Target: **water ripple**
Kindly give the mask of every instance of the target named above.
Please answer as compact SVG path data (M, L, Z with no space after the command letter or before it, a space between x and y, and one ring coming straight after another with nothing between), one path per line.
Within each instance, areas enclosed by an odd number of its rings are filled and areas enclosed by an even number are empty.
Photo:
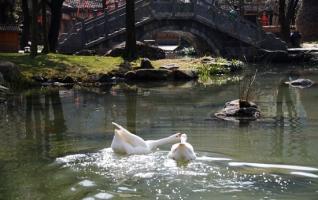
M313 167L289 165L271 164L239 162L232 161L232 159L221 156L210 155L198 152L198 159L186 165L179 165L174 161L167 158L167 152L163 151L156 152L146 155L136 155L126 156L114 154L111 149L107 148L96 153L72 155L67 156L57 159L57 163L61 164L63 168L70 168L77 172L81 173L81 177L86 177L80 183L92 191L101 195L107 194L104 198L121 197L143 197L147 198L155 196L160 199L176 199L181 198L186 199L191 197L195 198L199 198L210 193L215 195L215 192L232 195L234 194L243 196L253 191L253 193L261 198L277 194L282 191L289 192L293 192L302 187L303 192L306 185L310 185L317 175L309 172L316 172L318 169ZM107 187L107 192L103 190Z

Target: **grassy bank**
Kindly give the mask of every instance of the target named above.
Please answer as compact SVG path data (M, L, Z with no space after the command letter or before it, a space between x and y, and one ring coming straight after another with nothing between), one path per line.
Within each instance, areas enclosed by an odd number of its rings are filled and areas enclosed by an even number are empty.
M27 79L35 75L40 75L46 77L63 77L67 75L76 78L84 78L90 74L107 73L112 70L117 69L119 65L123 62L123 59L119 57L112 57L90 56L79 56L56 54L40 55L33 59L29 55L25 54L9 53L0 53L0 60L13 62L19 67L22 73Z
M41 76L49 79L53 77L57 77L61 78L69 76L75 79L80 79L85 80L89 75L100 74L106 74L114 70L118 70L124 61L121 57L90 56L84 56L68 55L56 54L40 55L33 59L26 54L10 53L0 53L0 61L9 61L15 63L20 69L26 80L31 80L31 76ZM232 66L236 61L230 61L220 58L210 58L204 57L202 58L192 58L170 59L155 60L151 62L154 67L158 68L164 65L174 65L179 67L179 69L188 69L197 70L199 75L203 77L224 74L231 74ZM129 64L133 67L140 66L141 59L137 59ZM208 59L208 63L203 61Z

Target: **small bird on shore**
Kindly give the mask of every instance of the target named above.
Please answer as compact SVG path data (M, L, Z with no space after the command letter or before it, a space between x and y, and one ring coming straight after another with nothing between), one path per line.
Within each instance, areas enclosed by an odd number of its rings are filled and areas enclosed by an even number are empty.
M186 162L197 159L193 148L191 144L187 142L187 136L186 134L182 134L181 137L181 142L173 145L168 155L168 157L177 161L186 161Z

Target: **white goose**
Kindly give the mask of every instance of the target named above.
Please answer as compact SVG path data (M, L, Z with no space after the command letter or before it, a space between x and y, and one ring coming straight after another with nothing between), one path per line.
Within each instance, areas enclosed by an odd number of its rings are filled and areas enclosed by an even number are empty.
M152 150L161 145L167 144L168 143L172 143L179 142L181 137L181 133L177 133L168 137L157 140L148 140L146 141L140 137L131 133L120 125L114 122L111 123L116 126L114 135L111 146L112 150L116 153L127 154L146 154L151 153Z
M189 161L197 159L193 148L191 144L186 142L187 138L187 136L186 134L182 134L181 137L181 142L173 145L171 148L171 150L168 155L168 157L177 161Z

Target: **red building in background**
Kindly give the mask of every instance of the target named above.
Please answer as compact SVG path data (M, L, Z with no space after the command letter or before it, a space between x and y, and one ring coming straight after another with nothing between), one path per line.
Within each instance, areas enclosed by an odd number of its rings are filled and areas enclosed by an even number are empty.
M105 10L109 12L114 10L120 7L125 4L125 0L65 0L63 4L62 11L62 16L61 27L60 32L63 33L68 32L72 27L74 23L87 19L101 15L103 15Z
M0 52L18 52L19 48L19 34L20 30L18 26L19 25L0 25Z

